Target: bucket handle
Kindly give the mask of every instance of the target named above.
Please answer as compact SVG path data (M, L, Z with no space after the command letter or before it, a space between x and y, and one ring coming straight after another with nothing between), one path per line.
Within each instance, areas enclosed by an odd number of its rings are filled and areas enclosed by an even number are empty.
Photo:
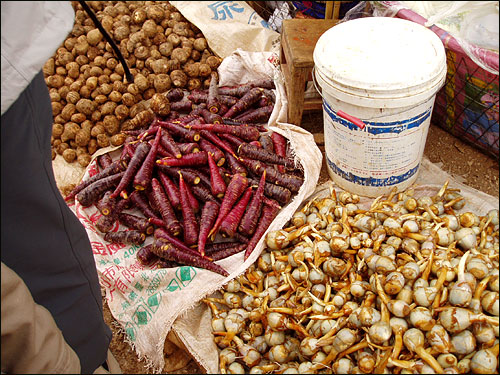
M364 129L366 125L363 121L358 118L348 114L341 110L338 110L337 113L338 116L343 118L346 120L351 122L357 126L362 130ZM325 100L323 96L316 83L315 74L315 66L313 66L312 73L312 78L313 84L315 88L322 98Z

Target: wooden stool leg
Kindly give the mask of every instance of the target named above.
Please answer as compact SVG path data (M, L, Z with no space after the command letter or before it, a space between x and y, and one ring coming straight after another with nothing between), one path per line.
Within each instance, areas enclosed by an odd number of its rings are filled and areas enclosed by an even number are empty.
M290 66L291 83L289 84L290 92L287 93L288 97L288 122L295 125L300 126L303 114L304 96L306 80L308 75L308 70L301 68L295 68L292 66Z

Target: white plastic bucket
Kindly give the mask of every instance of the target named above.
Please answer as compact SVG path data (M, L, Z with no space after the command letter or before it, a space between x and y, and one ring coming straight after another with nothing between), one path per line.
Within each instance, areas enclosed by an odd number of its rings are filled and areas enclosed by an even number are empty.
M328 171L331 178L339 187L362 196L375 197L389 193L395 186L398 192L406 189L415 181L423 154L436 93L443 86L447 73L445 49L438 36L423 26L403 19L386 17L367 17L343 22L326 31L319 39L315 47L313 57L315 62L313 77L321 89L323 104L325 151ZM362 128L356 125L361 120Z

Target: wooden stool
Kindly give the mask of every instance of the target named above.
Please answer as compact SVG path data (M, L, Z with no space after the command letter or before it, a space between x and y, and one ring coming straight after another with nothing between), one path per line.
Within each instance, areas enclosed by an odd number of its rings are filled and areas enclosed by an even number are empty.
M288 101L288 123L300 126L302 115L304 110L318 110L322 108L322 98L313 98L304 100L304 93L307 81L311 81L312 77L311 72L314 65L313 56L314 48L319 37L326 31L335 25L339 21L334 19L284 19L282 25L280 58L282 71L284 75Z

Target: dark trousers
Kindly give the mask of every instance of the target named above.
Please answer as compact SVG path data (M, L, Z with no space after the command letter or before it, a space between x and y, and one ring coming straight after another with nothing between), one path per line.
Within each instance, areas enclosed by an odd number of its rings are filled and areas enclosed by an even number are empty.
M50 100L42 72L40 72L12 106L1 116L1 260L24 280L31 292L35 301L50 311L69 345L73 348L80 358L82 373L91 373L106 360L107 351L111 338L111 331L104 321L100 288L91 246L84 227L67 205L57 187L52 168L51 152L52 112Z

